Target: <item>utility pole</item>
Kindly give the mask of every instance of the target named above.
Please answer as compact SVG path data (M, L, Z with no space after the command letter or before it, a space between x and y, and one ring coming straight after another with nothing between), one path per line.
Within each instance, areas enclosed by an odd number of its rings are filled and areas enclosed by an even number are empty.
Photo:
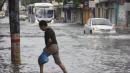
M80 5L80 11L81 21L81 25L84 25L83 20L83 14L84 4L84 0L81 0Z
M21 63L20 56L20 29L19 14L19 0L8 0L9 8L9 14L10 24L10 28L11 42L11 62L14 64L20 64Z
M118 21L119 8L119 0L116 0L115 7L115 25L117 25Z
M0 6L0 11L2 11L2 8L3 6L6 1L7 0L4 0Z
M81 4L81 25L84 25L83 18L83 8Z

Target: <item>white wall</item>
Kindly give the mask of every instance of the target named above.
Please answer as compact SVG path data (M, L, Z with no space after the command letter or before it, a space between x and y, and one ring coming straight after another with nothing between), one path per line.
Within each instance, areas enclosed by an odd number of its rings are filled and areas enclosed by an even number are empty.
M125 7L126 11L130 11L130 3L125 3Z
M126 12L125 5L119 5L119 10L118 19L118 23L121 24L125 24L126 22Z
M4 4L2 8L3 11L6 11L7 9L8 3L4 3Z

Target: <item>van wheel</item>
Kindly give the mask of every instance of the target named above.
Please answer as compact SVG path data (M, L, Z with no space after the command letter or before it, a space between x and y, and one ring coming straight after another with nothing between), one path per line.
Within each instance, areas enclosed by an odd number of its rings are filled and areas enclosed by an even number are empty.
M92 34L92 30L90 30L90 34Z
M84 33L85 35L85 31L84 29Z

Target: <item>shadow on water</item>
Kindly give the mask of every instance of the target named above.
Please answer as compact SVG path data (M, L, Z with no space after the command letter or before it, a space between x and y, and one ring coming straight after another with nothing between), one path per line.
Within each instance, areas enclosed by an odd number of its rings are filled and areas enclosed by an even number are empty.
M104 53L103 54L103 58L106 58L102 60L102 64L107 66L116 71L114 72L116 73L129 73L130 67L130 63L128 59L130 58L128 57L130 54L130 48L129 50L130 44L129 45L130 40L128 39L100 39L100 44L104 45L103 47L102 45L102 50ZM105 60L106 59L108 60Z
M11 64L10 60L5 60L4 57L3 58L0 54L0 73L22 73L20 72L21 66L22 65L19 65Z
M126 39L117 39L112 43L113 49L120 49L122 51L119 53L123 54L121 53L127 53L125 54L130 55L130 51L129 46L130 48L130 42L129 44L130 40Z
M12 64L12 73L20 73L20 65L18 65Z
M5 36L1 35L2 33L0 31L0 38L1 40L3 36L4 37Z

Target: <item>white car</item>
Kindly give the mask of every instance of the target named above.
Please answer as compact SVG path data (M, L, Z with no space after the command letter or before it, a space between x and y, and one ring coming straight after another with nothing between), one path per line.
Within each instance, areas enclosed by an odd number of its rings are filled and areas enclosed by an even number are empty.
M85 23L84 29L84 33L90 33L88 34L99 33L116 33L116 31L113 24L111 23L109 19L103 18L90 18L87 23L86 25Z
M4 11L0 11L0 18L6 17L5 16L5 12Z

